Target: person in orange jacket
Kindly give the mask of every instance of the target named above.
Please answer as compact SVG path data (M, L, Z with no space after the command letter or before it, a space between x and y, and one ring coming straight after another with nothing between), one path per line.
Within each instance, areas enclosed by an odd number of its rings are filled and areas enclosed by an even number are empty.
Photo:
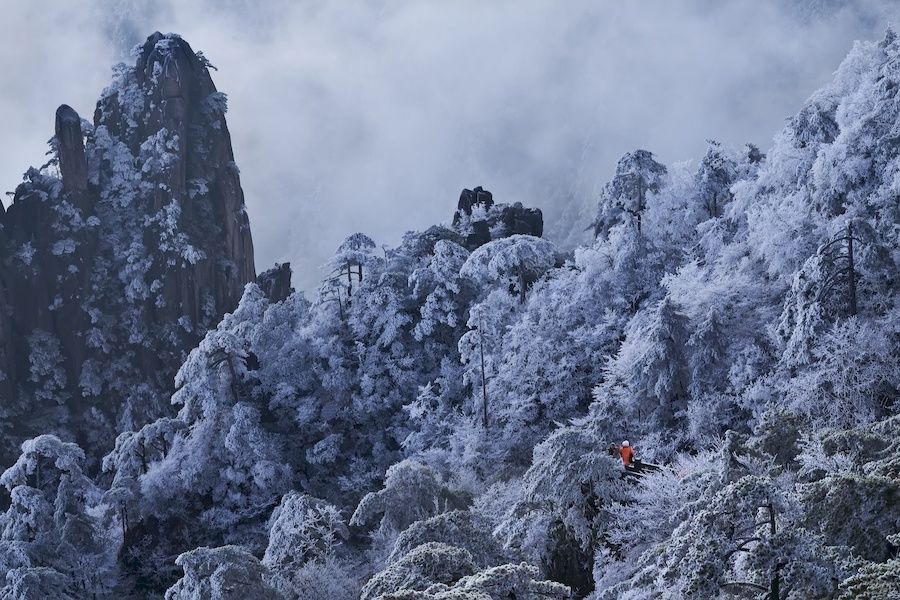
M634 456L634 451L629 442L626 440L622 442L622 444L619 453L625 467L626 469L633 464Z

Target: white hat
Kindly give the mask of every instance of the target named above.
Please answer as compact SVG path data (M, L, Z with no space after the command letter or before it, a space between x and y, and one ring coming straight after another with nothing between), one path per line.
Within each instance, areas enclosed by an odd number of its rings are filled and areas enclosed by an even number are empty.
M631 446L628 440L626 440L622 442L622 446L625 447Z

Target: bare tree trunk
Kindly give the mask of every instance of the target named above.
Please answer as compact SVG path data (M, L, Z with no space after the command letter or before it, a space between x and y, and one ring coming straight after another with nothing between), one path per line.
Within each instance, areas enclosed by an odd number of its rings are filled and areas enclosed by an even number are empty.
M226 361L228 366L230 377L230 385L232 392L235 403L239 401L238 386L237 377L235 369L233 364L231 355L227 353L226 357Z
M777 562L774 567L773 574L770 584L769 595L769 600L780 600L780 570L782 565ZM773 539L777 532L774 508L771 502L768 505L770 533Z
M638 186L638 202L636 220L638 233L641 234L642 228L642 213L644 209L644 191L643 180L639 177Z
M852 222L849 222L847 228L848 252L849 306L851 316L855 316L857 313L856 276L854 261L853 237Z
M526 297L526 280L525 276L524 269L520 267L518 275L519 285L520 304L524 304Z
M352 268L350 264L348 262L347 268L348 290L348 297L352 295Z
M481 326L481 322L479 320L480 355L481 371L483 398L483 425L486 431L489 427L488 400L486 385L485 365L483 341L483 330Z
M142 474L146 474L148 470L148 467L146 455L146 449L144 441L142 440L139 446L140 450L138 454L141 460L141 466Z

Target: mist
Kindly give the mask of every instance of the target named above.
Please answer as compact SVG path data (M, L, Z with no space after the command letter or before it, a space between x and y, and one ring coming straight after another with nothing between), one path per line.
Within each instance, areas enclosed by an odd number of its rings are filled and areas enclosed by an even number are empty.
M67 102L88 120L114 63L130 60L129 50L155 30L178 32L219 69L212 74L219 89L229 94L228 118L253 230L258 271L276 262L291 261L297 288L313 290L322 274L319 268L346 235L361 230L380 243L394 245L406 231L450 220L460 189L483 184L499 202L521 202L544 209L548 237L568 245L580 241L600 186L610 177L619 156L635 147L651 150L664 162L698 159L710 137L735 147L750 141L765 150L773 136L811 93L826 82L856 39L879 39L900 14L900 6L888 0L833 1L717 0L624 2L519 0L433 2L317 0L225 1L0 0L5 18L0 25L0 174L4 191L13 190L27 167L43 165L57 105Z

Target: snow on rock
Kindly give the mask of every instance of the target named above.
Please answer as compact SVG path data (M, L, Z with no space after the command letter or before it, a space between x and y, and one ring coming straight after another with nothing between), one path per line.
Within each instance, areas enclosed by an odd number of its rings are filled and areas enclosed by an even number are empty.
M7 375L0 385L5 424L13 434L5 435L0 457L7 462L23 437L46 430L74 433L82 441L110 436L137 423L164 415L164 403L149 397L163 398L172 392L172 378L186 351L227 312L235 307L246 283L255 280L252 239L225 117L225 96L216 90L204 61L178 36L155 33L139 48L135 66L118 65L112 85L103 92L90 126L67 104L57 110L52 162L42 170L29 169L8 210L1 215L0 260L0 369ZM56 338L61 358L60 399L49 399L29 373L28 342L38 330Z

